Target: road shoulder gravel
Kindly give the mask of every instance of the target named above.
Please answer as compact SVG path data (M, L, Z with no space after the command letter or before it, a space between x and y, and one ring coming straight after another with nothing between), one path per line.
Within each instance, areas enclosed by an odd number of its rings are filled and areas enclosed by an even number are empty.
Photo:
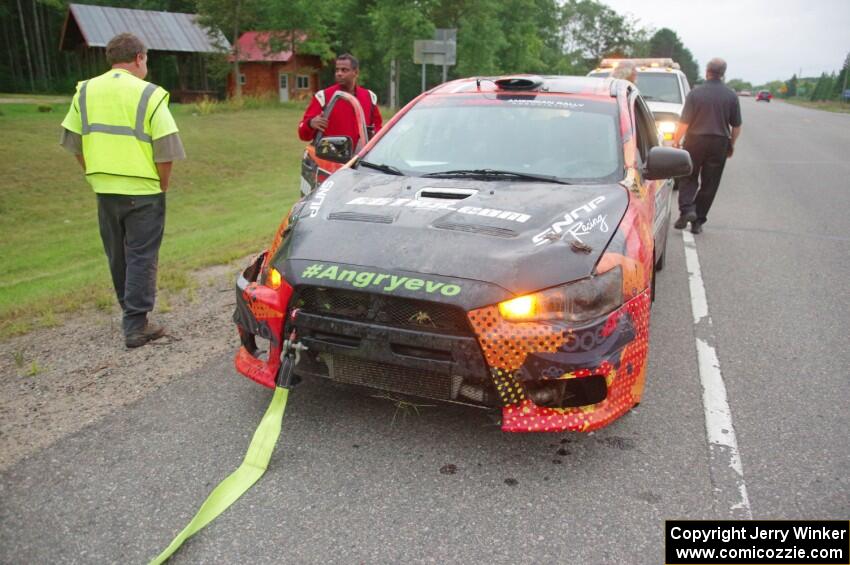
M78 313L57 327L41 329L0 342L0 471L41 450L181 376L197 370L212 357L238 347L238 337L230 318L235 300L234 280L239 268L248 262L247 257L231 264L203 269L194 276L197 284L190 292L168 297L169 312L155 312L151 318L166 325L169 336L140 348L129 350L124 346L120 315L117 305L109 312L91 310ZM163 292L158 303L163 304Z

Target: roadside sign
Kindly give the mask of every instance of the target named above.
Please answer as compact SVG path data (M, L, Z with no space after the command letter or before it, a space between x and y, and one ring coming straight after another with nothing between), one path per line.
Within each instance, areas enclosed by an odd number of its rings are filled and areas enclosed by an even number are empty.
M436 29L433 40L414 40L414 63L422 65L422 91L426 91L426 65L442 66L442 80L446 83L448 67L456 65L457 29L453 28Z
M435 30L434 38L435 40L444 41L455 42L456 44L457 38L457 28L439 28Z
M414 63L419 64L444 65L456 65L456 41L430 40L414 40Z
M843 91L843 97L845 100L850 99L850 89L847 89Z

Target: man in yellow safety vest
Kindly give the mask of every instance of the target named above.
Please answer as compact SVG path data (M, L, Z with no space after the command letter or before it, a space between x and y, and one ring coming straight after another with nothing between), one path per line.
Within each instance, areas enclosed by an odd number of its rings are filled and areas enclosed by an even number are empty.
M106 48L106 58L112 68L104 74L79 83L68 112L63 122L62 146L75 155L97 197L100 234L107 257L116 294L123 313L124 344L129 348L138 347L165 335L165 328L148 320L148 313L154 308L158 257L165 224L165 193L168 188L173 161L186 158L176 124L168 108L169 92L143 80L147 74L147 49L140 39L129 33L122 33L111 39Z

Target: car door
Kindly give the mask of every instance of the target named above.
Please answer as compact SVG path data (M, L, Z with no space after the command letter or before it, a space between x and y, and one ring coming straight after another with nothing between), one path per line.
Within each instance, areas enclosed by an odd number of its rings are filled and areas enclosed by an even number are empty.
M648 193L648 200L652 201L653 229L656 261L660 261L666 247L667 234L671 209L672 179L649 181L642 179ZM633 94L632 109L635 122L635 129L637 136L638 154L641 170L645 165L650 150L659 145L659 135L652 115L642 97L638 94Z

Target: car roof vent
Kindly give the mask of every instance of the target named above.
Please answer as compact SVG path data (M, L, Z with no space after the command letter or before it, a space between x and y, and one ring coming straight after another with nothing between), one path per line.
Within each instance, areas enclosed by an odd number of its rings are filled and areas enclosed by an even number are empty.
M526 76L507 77L498 79L494 81L497 86L500 90L535 90L543 84L543 79L538 76L524 75Z

